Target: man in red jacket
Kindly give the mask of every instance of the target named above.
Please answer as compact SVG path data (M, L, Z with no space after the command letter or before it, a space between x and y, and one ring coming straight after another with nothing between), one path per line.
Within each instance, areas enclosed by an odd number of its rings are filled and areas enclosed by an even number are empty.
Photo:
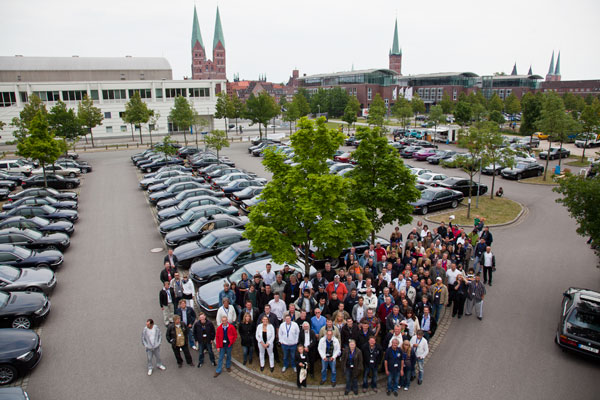
M227 316L221 316L221 324L217 327L215 340L217 348L219 352L219 358L216 370L214 376L215 378L219 376L222 370L223 360L225 356L227 357L226 364L226 368L228 372L231 372L231 354L232 348L237 338L237 332L235 327L228 323Z

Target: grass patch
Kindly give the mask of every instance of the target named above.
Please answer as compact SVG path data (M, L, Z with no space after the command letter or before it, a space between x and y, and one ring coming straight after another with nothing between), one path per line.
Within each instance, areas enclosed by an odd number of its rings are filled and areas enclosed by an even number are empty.
M566 165L577 167L587 167L591 164L586 160L582 162L580 158L581 157L576 157L577 159L573 161L570 161L563 164Z
M516 202L506 198L498 198L490 199L487 195L479 197L479 207L475 209L476 198L472 198L471 211L471 216L467 219L467 209L466 204L469 199L464 199L465 207L441 214L428 217L431 220L437 222L449 222L449 215L453 215L457 218L452 222L462 225L472 226L474 217L478 215L486 219L486 224L500 224L509 222L516 218L522 209L521 205Z
M347 130L347 124L338 123L332 122L326 122L326 126L331 129L339 129L340 126L342 126L346 132Z
M557 185L556 180L555 182L556 176L553 172L552 174L547 175L545 182L543 179L543 174L542 176L523 179L522 178L521 182L526 183L555 186Z

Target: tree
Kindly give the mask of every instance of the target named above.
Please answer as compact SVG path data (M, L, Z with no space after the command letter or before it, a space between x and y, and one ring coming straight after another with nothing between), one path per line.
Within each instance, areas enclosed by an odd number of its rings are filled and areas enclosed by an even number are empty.
M328 112L330 107L329 106L329 100L328 91L323 88L319 88L316 93L311 96L310 103L311 113L315 115L322 113Z
M130 124L132 129L132 140L134 140L134 127L139 125L139 131L140 143L143 143L142 134L142 125L148 122L151 115L146 103L142 101L140 94L136 91L130 99L125 105L125 111L123 117L122 116L123 121Z
M340 117L344 115L345 109L349 101L350 97L345 89L343 89L340 87L335 87L327 91L328 96L329 100L329 107L328 111L331 117Z
M261 195L262 202L254 206L249 215L250 223L246 225L244 236L250 240L253 251L268 251L275 262L291 262L297 259L296 246L303 248L306 273L310 271L309 253L314 249L317 257L337 257L351 242L364 239L372 229L372 224L366 219L364 208L352 208L349 204L351 181L343 176L328 174L327 160L333 157L334 153L343 143L344 136L338 129L328 129L324 118L320 117L315 121L302 117L297 125L301 128L291 136L291 143L298 165L293 166L285 164L283 155L270 149L266 150L263 164L273 175L272 180L266 185Z
M177 149L174 145L175 141L172 140L170 135L168 135L163 138L162 142L155 147L155 150L159 152L164 154L166 156L171 156L177 153Z
M514 165L514 153L510 147L505 146L504 139L499 130L498 125L489 121L484 123L482 131L485 160L492 165L494 172L492 176L492 183L490 193L490 199L494 199L494 191L496 172L496 166L511 167Z
M517 96L512 92L511 91L510 95L505 98L504 103L504 110L507 114L512 115L519 113L521 110L521 104Z
M416 95L412 97L411 105L412 109L415 116L415 127L416 125L416 116L421 113L424 113L426 109L425 110L425 105L422 99L417 95Z
M522 117L519 132L524 135L531 135L536 132L536 122L540 117L543 104L543 96L540 92L535 94L528 92L521 98Z
M379 93L377 93L374 98L369 108L369 124L375 126L382 128L384 123L385 117L387 111L386 106L384 101Z
M187 138L187 132L194 122L194 118L193 109L190 104L185 97L181 96L177 96L175 99L173 108L171 110L169 116L169 120L176 126L179 131L183 130L184 136L184 140L186 147L188 143Z
M469 149L469 157L458 157L460 163L463 169L468 173L471 187L473 186L473 178L485 161L484 159L486 147L486 143L488 139L488 127L485 122L478 122L467 131L459 134L458 142L459 146ZM472 193L469 190L469 195L467 213L467 218L470 218Z
M202 130L203 128L207 128L209 125L208 119L200 115L196 109L192 107L193 117L193 129L195 137L195 142L196 148L199 148L198 139L198 135Z
M358 208L364 208L367 217L373 226L371 233L372 244L375 240L375 233L388 224L395 223L402 225L410 223L412 218L413 207L410 203L420 199L420 192L415 186L415 177L402 161L397 150L388 144L386 137L381 135L378 127L373 128L359 127L356 136L361 141L359 146L353 153L353 157L356 161L356 167L346 175L353 180L350 195L351 205Z
M503 115L500 111L496 110L494 110L490 112L489 117L489 121L495 122L498 125L502 125L505 121L505 119Z
M406 129L409 124L409 120L413 113L412 109L411 104L408 100L403 97L400 97L393 106L391 111L393 116L394 116L401 122L402 126Z
M465 101L458 101L455 107L454 111L454 115L456 122L463 126L468 125L471 121L472 112L472 108L470 104Z
M149 110L148 130L149 132L150 144L152 147L152 131L156 126L156 125L160 118L160 112L150 109Z
M500 98L496 93L493 93L493 94L489 100L487 109L490 113L494 111L497 111L501 113L504 108L504 106L503 102Z
M485 106L478 102L476 102L471 104L471 111L472 119L476 122L478 122L482 121L487 113Z
M280 110L278 105L272 97L267 92L263 91L256 96L251 93L246 103L246 117L252 121L251 125L255 124L259 124L259 135L262 140L262 132L261 125L265 127L265 131L270 120L278 115Z
M287 122L289 122L289 124L290 136L292 133L292 123L296 123L294 122L300 117L298 107L296 102L292 101L293 102L286 103L284 107L285 107L285 111L283 113L283 120Z
M11 125L15 127L13 134L17 140L17 142L24 138L28 132L29 126L34 117L41 111L45 116L48 113L45 105L37 95L33 94L29 97L28 103L24 106L23 110L19 113L19 117L12 118Z
M454 106L454 104L450 97L448 93L444 91L440 105L442 108L444 114L451 114L453 110Z
M437 105L431 107L429 115L429 121L434 124L434 134L433 141L435 142L437 138L437 125L445 122L445 116L442 109L441 105Z
M5 123L2 121L0 121L0 130L3 130L5 126Z
M230 111L231 106L229 105L230 101L229 98L225 92L222 92L217 95L217 100L215 108L215 112L214 117L218 119L225 119L225 129L227 132L228 128L227 119L228 115L228 111Z
M231 119L235 119L236 130L239 134L238 123L238 119L244 115L245 109L245 105L239 98L235 92L231 95L230 102L230 107L228 107L229 117Z
M307 116L310 112L310 106L307 99L308 97L303 93L307 93L305 88L300 88L293 98L293 102L298 110L299 117Z
M77 115L79 119L82 126L86 127L91 137L92 147L94 147L94 139L92 129L97 126L101 125L104 118L102 111L97 107L94 106L93 100L86 95L80 103L79 102L78 108Z
M54 135L49 130L49 126L46 114L39 110L29 123L27 136L17 143L17 152L20 156L38 161L42 167L44 178L44 186L47 187L46 173L45 166L54 163L66 148L62 142L56 140Z
M206 143L209 148L214 148L217 153L217 159L219 159L219 152L225 147L229 147L230 144L227 138L226 132L222 130L214 130L208 134L205 139Z
M344 110L344 114L341 119L348 124L348 134L350 134L350 129L351 125L355 123L358 118L358 114L360 111L360 104L355 96L351 96Z
M583 236L589 236L592 246L595 250L597 255L600 256L600 214L598 211L598 204L600 204L600 176L587 179L581 176L568 175L558 181L559 185L552 190L563 195L563 197L555 200L557 202L563 204L578 224L577 233Z
M583 162L585 157L585 150L587 146L589 137L588 133L598 134L598 130L600 126L600 101L594 98L592 104L585 106L580 116L581 121L583 126L583 131L587 133L586 136L581 158L581 162Z
M47 116L50 131L57 137L62 138L65 151L66 152L69 146L67 142L74 142L80 136L85 133L81 125L81 123L74 110L67 107L65 103L59 100L55 106L50 111Z

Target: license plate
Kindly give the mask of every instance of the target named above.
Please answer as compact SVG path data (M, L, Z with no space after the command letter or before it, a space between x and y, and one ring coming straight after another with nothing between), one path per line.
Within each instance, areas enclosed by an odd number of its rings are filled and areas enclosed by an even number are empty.
M594 353L597 354L599 353L599 349L593 348L592 347L581 344L580 344L577 346L581 349L589 351Z

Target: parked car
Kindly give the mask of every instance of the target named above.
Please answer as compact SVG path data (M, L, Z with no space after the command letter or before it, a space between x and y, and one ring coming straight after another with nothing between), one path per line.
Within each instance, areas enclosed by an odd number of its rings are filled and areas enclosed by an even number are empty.
M199 188L195 189L191 189L185 190L179 193L175 197L168 199L162 200L157 203L157 210L160 210L177 205L182 201L189 198L199 196L222 197L226 195L221 191L215 191L211 189L205 188Z
M432 186L436 186L441 182L448 178L445 174L444 174L429 172L431 173L426 173L422 174L417 177L417 183Z
M541 176L544 171L544 167L538 163L530 162L531 163L523 162L519 162L512 168L504 168L501 172L502 177L508 179L515 179L519 180L523 178L531 177L536 176Z
M432 188L421 191L421 198L415 202L411 203L414 208L414 213L420 213L425 216L429 211L451 207L452 208L456 208L464 198L463 194L457 191L439 187L440 188Z
M0 220L0 229L12 228L23 229L32 229L46 234L55 233L64 233L70 236L74 231L74 225L72 222L64 221L50 221L42 217L37 217L29 218L22 216L15 216Z
M600 360L600 293L595 291L579 288L571 287L563 293L560 316L557 331L555 337L555 341L562 349L572 351L596 360Z
M64 233L48 233L44 234L38 231L30 229L6 228L0 230L0 244L11 244L34 250L59 250L63 252L70 247L70 239L68 235Z
M206 189L208 185L197 182L183 182L181 183L177 183L170 186L164 191L156 192L149 195L149 201L152 205L156 205L160 200L168 199L174 197L185 190L194 189Z
M258 195L262 192L264 188L263 186L258 187L254 187L250 186L252 187L247 187L242 190L228 194L229 197L234 204L240 205L243 200L247 200L253 197Z
M162 183L166 181L167 179L178 176L187 176L191 175L191 172L187 172L176 170L170 170L154 174L150 177L142 179L139 184L140 188L146 191L150 186Z
M5 180L0 178L0 188L7 189L9 193L10 192L14 190L20 185L20 180L18 183L13 180Z
M5 181L10 181L14 182L16 186L20 186L20 185L22 181L25 177L25 175L21 173L10 173L2 171L0 171L0 180Z
M456 154L456 151L450 150L438 150L435 155L433 155L427 158L427 161L432 164L439 164L441 160L445 160L451 157Z
M67 168L72 168L77 169L82 173L88 173L92 172L92 166L86 163L77 162L72 160L63 159L59 159L55 164Z
M418 161L424 161L428 159L428 158L437 154L437 151L431 148L423 148L413 154L413 158Z
M227 213L233 215L238 215L238 210L230 206L230 202L227 198L223 197L218 198L209 196L195 196L183 200L177 205L160 210L157 214L158 221L163 221L167 219L176 217L183 214L186 211L192 208L199 206L213 205L225 207L225 208L230 207Z
M266 252L253 253L248 239L233 244L221 251L218 255L200 260L193 263L190 268L190 278L198 285L203 285L214 280L221 280L247 264L259 260L264 260L271 256Z
M6 385L25 375L37 365L41 359L42 351L40 339L37 333L31 330L5 328L7 329L0 329L0 385Z
M257 204L263 201L260 196L261 195L257 195L247 200L242 200L239 208L247 214L251 213L250 212L252 207L253 207Z
M340 155L334 156L334 160L335 162L344 163L348 163L351 161L352 157L352 153L348 152L346 152Z
M262 187L266 185L266 180L262 179L242 179L238 180L234 180L225 185L221 187L222 192L227 196L229 196L233 193L244 189L248 187Z
M23 174L27 176L31 175L32 170L33 170L32 166L20 159L4 159L0 161L0 170L5 173L12 173Z
M72 189L78 187L80 184L80 180L77 178L62 177L62 176L51 174L47 174L46 177L47 187L55 189ZM23 189L27 189L33 187L42 187L46 186L43 175L36 175L26 178L22 181L21 185Z
M160 223L159 230L163 236L170 232L180 228L186 227L190 225L194 222L202 218L207 218L212 216L226 213L227 209L220 206L198 206L186 211L180 216L166 220Z
M78 207L78 202L70 200L64 200L60 201L50 196L43 197L27 197L3 204L2 209L4 211L23 205L38 206L45 205L49 205L61 209L69 209L76 210Z
M309 262L314 266L320 270L324 268L326 262L329 262L333 268L337 268L351 250L353 246L356 250L356 254L361 255L370 248L371 242L370 238L364 240L348 243L347 247L343 249L338 257L325 257L317 258L318 249L311 244L309 255ZM376 235L374 244L381 243L382 247L387 248L390 244L389 240ZM300 260L304 260L305 256L304 250L301 245L297 249Z
M408 146L401 151L400 154L403 158L411 158L414 156L412 155L423 148L420 146Z
M600 146L600 135L596 133L580 133L576 138L575 142L575 146L579 148L585 148L583 147L589 148L593 147Z
M242 229L248 222L248 217L237 217L225 214L219 214L199 219L188 226L174 230L166 234L165 239L165 243L170 247L174 247L200 239L207 234L214 230L224 228L237 228Z
M41 292L46 294L50 294L56 286L57 282L54 272L48 268L27 268L21 269L5 265L0 265L0 290L14 292L18 291Z
M172 164L182 165L184 160L174 157L170 157L164 158L164 157L151 161L153 162L142 164L138 167L147 173L155 171L166 165L174 165Z
M153 177L163 172L172 171L178 171L183 172L192 173L192 169L187 167L183 165L168 165L170 166L165 166L160 168L160 169L155 172L149 173L144 174L143 177L145 179Z
M202 184L205 183L204 178L194 176L189 174L187 175L182 175L171 177L160 183L153 184L148 187L148 193L152 194L153 193L163 191L167 189L168 187L177 183L190 182L197 182ZM206 184L206 188L210 185Z
M228 168L222 168L212 171L210 174L206 174L205 177L207 181L211 181L230 174L235 173L244 173L242 170L230 167L226 167Z
M424 174L434 173L431 170L422 168L410 168L410 172L414 175L418 177Z
M64 167L60 165L49 165L42 168L34 169L31 173L34 175L43 175L45 169L46 174L53 174L63 176L67 176L73 178L80 175L81 171L77 168L70 168Z
M267 180L263 178L258 178L255 176L250 175L246 173L234 173L227 175L223 176L217 179L212 179L212 186L220 188L223 190L224 187L230 183L237 180L241 180L241 179L250 181L255 186L261 184L266 184Z
M217 165L222 164L231 167L235 167L235 163L229 159L224 157L217 158L216 156L208 156L202 157L192 160L190 164L194 170L204 168L210 165Z
M20 268L49 268L54 271L61 266L64 259L62 253L56 250L35 251L18 246L6 244L0 244L0 265L11 265Z
M0 289L0 321L8 322L12 328L23 329L29 329L46 317L50 310L50 302L45 294L34 292L7 292Z
M551 146L550 151L549 159L568 158L570 155L570 151L564 148L558 148L552 147ZM546 159L548 156L548 151L543 151L539 153L539 158L542 159Z
M462 178L458 177L450 177L439 183L438 182L438 186L453 190L458 191L462 193L464 197L469 197L469 191L472 195L476 195L479 190L479 195L483 195L487 192L488 188L486 185L475 182L471 183L469 179Z
M15 201L22 198L27 197L42 197L49 196L54 198L60 201L77 201L78 199L77 193L73 192L60 192L54 189L50 188L30 188L14 194L9 195L9 201Z
M77 211L68 209L58 209L52 206L46 205L39 206L21 205L10 210L2 212L0 212L0 219L7 218L13 216L19 216L32 217L39 216L51 220L66 220L72 222L78 221L78 215Z
M0 387L0 400L30 400L28 393L24 391L22 387ZM1 380L0 381L0 385L2 385Z
M191 264L204 258L216 255L229 246L240 241L244 240L242 236L243 232L242 230L231 228L217 229L206 235L200 240L181 245L174 250L174 254L177 258L177 262L176 267L181 268L190 268Z

